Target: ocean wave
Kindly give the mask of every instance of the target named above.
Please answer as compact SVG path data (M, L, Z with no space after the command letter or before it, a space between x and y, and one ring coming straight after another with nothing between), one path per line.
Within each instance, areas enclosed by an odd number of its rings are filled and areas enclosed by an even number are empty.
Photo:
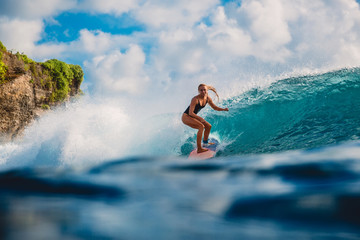
M225 156L241 154L249 154L268 153L298 149L305 149L319 147L359 139L360 135L360 68L340 70L317 75L312 75L289 78L277 81L268 86L252 89L238 96L233 97L221 103L231 109L227 114L210 111L206 111L206 118L212 125L212 133L220 137L225 146L218 154L218 156ZM190 148L185 146L195 138L190 138L183 146L182 153L186 155Z

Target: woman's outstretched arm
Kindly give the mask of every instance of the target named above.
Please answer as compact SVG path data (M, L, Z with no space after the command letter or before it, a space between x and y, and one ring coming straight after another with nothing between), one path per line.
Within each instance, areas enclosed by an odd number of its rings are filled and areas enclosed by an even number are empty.
M215 105L210 97L208 95L208 102L209 104L214 110L219 111L229 111L229 109L227 108L221 108Z

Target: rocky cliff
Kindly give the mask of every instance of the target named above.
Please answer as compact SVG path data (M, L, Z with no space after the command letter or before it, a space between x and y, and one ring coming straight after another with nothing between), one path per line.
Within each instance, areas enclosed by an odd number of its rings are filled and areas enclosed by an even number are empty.
M83 72L80 66L68 64L55 59L50 60L43 63L39 63L29 59L26 55L18 53L14 54L6 49L0 41L0 142L10 140L20 134L28 124L45 112L64 102L68 101L71 97L79 95L81 92L80 88L83 78Z

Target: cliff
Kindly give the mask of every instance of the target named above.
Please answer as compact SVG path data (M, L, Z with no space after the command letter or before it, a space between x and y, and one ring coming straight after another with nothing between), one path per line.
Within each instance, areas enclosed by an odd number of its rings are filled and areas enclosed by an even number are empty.
M65 63L55 59L49 60L43 63L36 62L28 58L26 55L18 53L14 54L6 50L6 49L0 41L0 142L10 140L20 134L28 124L45 112L81 93L80 86L83 79L83 72L80 66Z

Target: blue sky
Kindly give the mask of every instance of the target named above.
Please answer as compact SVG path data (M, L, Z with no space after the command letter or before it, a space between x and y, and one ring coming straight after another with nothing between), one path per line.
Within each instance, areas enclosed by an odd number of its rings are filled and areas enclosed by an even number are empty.
M8 48L23 52L39 62L55 58L71 63L80 64L85 72L85 83L94 92L129 96L143 93L138 91L140 86L160 94L172 94L171 89L185 89L205 81L223 87L224 92L268 78L275 78L283 75L319 71L344 67L360 66L360 16L359 1L351 0L334 1L320 0L314 2L275 0L245 0L241 1L211 0L192 1L188 0L102 0L3 0L0 12L0 39Z
M137 31L146 31L146 26L132 18L129 14L125 13L120 16L114 16L106 14L93 14L83 13L65 12L56 17L50 22L45 21L45 25L44 32L41 39L38 44L49 42L70 42L76 40L79 36L80 29L97 30L101 30L101 31L113 34L129 35Z

